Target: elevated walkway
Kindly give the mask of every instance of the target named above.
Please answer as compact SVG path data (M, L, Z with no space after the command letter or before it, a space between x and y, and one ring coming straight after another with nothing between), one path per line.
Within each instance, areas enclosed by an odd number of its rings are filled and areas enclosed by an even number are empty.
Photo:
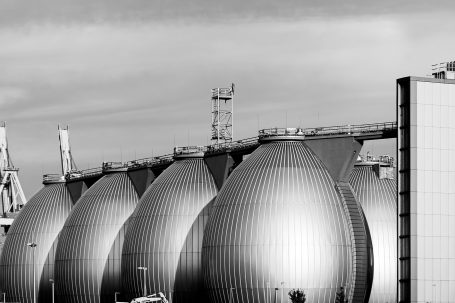
M310 140L330 139L350 137L361 144L365 141L370 140L393 138L397 137L398 130L396 122L385 122L379 123L353 125L347 125L323 127L309 128L272 128L260 130L258 136L235 141L231 143L226 143L201 147L206 157L229 153L234 157L242 157L250 153L260 145L260 139L266 137L293 135L304 137L305 141ZM176 153L153 157L134 160L122 163L118 162L106 162L100 167L70 172L65 175L64 182L70 182L91 179L99 179L106 171L114 169L125 169L129 171L147 168L160 172L174 162L174 156L180 151L176 151ZM62 178L58 175L43 175L43 183L61 182Z

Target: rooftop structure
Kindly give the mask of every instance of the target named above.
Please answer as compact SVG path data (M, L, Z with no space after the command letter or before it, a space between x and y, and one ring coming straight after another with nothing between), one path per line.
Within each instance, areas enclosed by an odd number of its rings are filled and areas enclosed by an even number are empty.
M233 138L233 107L234 89L235 87L233 83L231 87L225 88L216 88L212 89L211 103L212 105L212 131L211 136L212 144L218 146L219 144L232 142Z
M450 61L452 62L445 62L432 65L432 74L434 78L439 79L449 79L454 80L455 78L455 61Z

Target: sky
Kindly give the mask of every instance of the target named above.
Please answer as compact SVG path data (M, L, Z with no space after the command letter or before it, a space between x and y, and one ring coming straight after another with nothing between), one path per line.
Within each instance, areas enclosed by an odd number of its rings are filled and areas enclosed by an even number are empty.
M423 76L431 74L431 64L454 60L453 17L455 6L454 1L375 1L237 0L226 1L214 0L177 1L173 0L1 0L0 5L0 121L7 121L9 149L14 165L20 169L20 179L27 197L31 197L41 186L41 174L60 172L60 164L57 125L69 125L72 153L79 168L99 167L103 161L123 161L171 153L174 145L205 145L209 143L211 114L210 89L236 84L234 123L235 139L254 137L260 128L277 127L310 127L395 121L395 80L408 75ZM363 147L374 154L394 153L394 141L370 142Z

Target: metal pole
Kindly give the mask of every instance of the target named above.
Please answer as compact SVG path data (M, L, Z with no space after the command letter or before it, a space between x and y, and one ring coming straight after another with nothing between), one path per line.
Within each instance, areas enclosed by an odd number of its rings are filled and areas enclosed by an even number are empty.
M5 218L7 217L5 208L4 201L6 199L4 193L3 193L5 189L6 188L3 188L0 193L1 198L2 202L2 217ZM0 177L2 177L1 174Z
M275 299L274 303L277 303L277 296L278 288L275 288Z
M435 288L436 284L432 284L432 303L433 303L437 302L435 300Z
M17 211L17 202L16 195L14 189L14 183L15 177L13 172L11 175L10 187L11 191L11 199L13 212Z
M35 264L35 248L33 248L33 302L36 303L36 281Z
M234 83L232 83L231 90L232 94L231 95L232 99L231 97L231 142L235 141L234 140Z
M143 272L143 296L146 297L147 295L146 277L146 275L147 267L141 266L142 267L137 267L138 270L142 270Z
M220 137L220 102L219 100L220 88L217 88L217 145L219 145Z
M33 264L32 262L33 270L33 302L36 303L36 285L35 261L35 250L37 246L38 245L34 242L30 242L26 244L26 245L32 248L33 252Z
M144 276L144 297L148 296L147 295L147 291L146 276L146 269L143 270Z
M54 281L55 280L51 279L49 280L51 284L52 296L52 303L56 302L55 301L54 292L55 294L54 289Z
M285 282L281 282L281 302L284 303L284 290Z

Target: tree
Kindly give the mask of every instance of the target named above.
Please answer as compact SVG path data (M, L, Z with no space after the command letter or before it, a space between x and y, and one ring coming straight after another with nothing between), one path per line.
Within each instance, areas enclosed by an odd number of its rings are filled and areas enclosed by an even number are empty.
M291 289L288 294L290 299L292 303L305 303L306 299L306 296L303 290L299 289Z
M345 297L345 289L342 287L340 287L336 294L336 298L335 303L348 303L348 301Z

